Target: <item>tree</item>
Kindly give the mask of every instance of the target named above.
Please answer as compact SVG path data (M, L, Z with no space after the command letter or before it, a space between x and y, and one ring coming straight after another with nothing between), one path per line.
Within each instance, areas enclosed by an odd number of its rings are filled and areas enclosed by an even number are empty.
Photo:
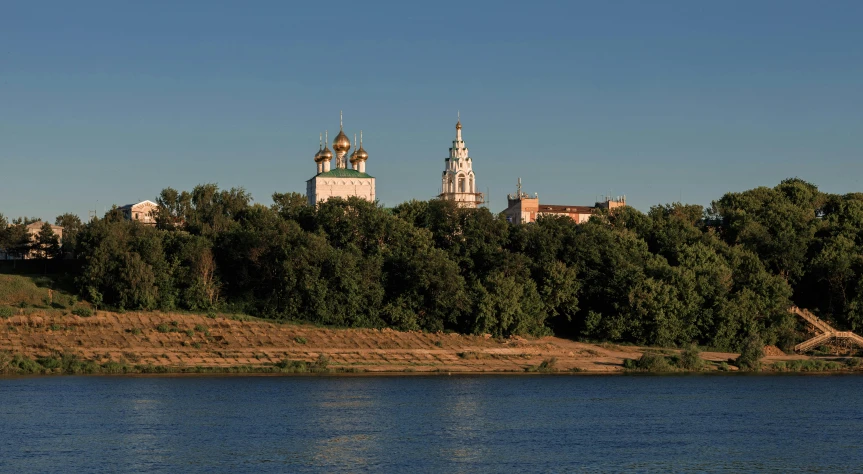
M39 233L35 236L35 240L32 245L36 257L45 259L58 257L60 254L60 243L58 238L54 232L52 226L46 222L41 226Z
M63 227L62 241L61 242L64 252L74 252L78 234L84 225L81 220L76 214L66 213L55 218L55 225Z
M764 356L764 344L760 337L756 334L753 334L746 338L739 356L736 360L736 363L741 370L751 370L756 371L760 369L760 361Z

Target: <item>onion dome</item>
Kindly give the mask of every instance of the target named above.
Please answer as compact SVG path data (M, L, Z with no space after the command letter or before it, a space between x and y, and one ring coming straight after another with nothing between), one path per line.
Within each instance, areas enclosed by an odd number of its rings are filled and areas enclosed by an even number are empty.
M366 161L368 158L368 153L361 147L357 152L357 161Z
M320 153L320 157L317 161L322 162L331 161L333 157L333 154L325 145L323 149Z
M350 148L351 144L349 139L344 133L341 129L339 133L335 138L333 144L333 149L337 154L342 155L346 153Z
M456 126L456 130L461 130L462 128L462 124L461 126L460 120L458 120Z

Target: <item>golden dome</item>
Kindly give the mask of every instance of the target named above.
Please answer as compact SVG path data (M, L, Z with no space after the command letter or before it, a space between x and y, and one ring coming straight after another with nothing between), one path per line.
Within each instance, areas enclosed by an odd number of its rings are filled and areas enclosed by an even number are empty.
M351 145L350 141L341 129L339 133L336 137L333 142L333 149L336 153L341 155L345 153L349 150Z
M368 158L368 154L361 145L359 149L356 152L356 161L366 161ZM353 159L352 157L352 161L353 163Z
M333 157L333 154L325 145L324 148L320 153L320 156L319 161L323 162L327 161L331 161Z
M319 151L315 154L314 159L315 162L319 162L323 160L322 155L322 151L320 148Z
M458 130L462 129L462 125L461 125L460 121L461 120L457 121L456 128Z

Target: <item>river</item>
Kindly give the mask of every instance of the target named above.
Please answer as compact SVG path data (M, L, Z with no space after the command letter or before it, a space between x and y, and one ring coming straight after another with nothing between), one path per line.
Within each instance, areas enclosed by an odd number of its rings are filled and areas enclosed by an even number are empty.
M569 472L590 471L710 472L795 471L826 472L859 471L863 465L863 376L496 376L484 375L379 377L356 376L218 377L113 377L109 376L0 378L0 472L12 472Z

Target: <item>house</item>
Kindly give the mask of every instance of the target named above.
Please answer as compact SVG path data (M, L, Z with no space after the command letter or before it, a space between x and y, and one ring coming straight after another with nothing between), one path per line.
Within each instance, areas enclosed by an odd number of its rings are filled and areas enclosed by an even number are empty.
M148 200L147 200L132 204L128 204L119 208L126 220L138 221L142 224L156 226L156 212L158 208L158 204Z
M607 198L602 202L596 202L594 206L540 204L537 193L532 197L521 191L521 179L518 179L517 193L508 195L508 206L504 213L507 220L512 223L531 223L541 216L566 216L580 224L588 221L593 214L599 209L612 209L626 205L625 196L614 198Z
M16 251L11 248L7 249L0 249L0 260L6 260L29 259L40 257L40 250L24 247L20 252ZM41 221L37 221L25 226L26 233L29 237L29 242L32 244L36 242L45 222ZM62 245L63 227L49 224L57 239L57 243Z

